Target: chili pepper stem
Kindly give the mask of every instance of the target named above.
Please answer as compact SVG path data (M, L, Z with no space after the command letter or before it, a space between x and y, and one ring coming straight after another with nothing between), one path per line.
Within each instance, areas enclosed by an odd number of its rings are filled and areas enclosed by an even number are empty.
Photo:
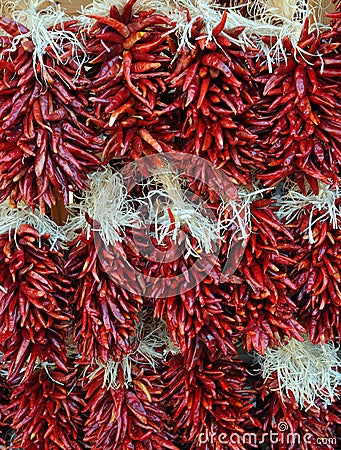
M266 351L264 356L257 355L256 360L261 364L261 374L265 381L274 376L278 378L278 389L282 397L285 395L290 399L289 391L293 395L300 408L307 410L314 406L316 400L320 398L323 402L325 406L330 405L338 396L339 388L341 385L341 360L337 354L338 350L332 341L323 345L321 344L315 345L310 342L309 338L305 336L305 340L301 342L295 339L291 339L288 343L275 349L269 348Z
M309 224L306 231L309 237L309 241L312 245L315 241L313 234L313 226L318 222L328 221L334 229L340 229L341 225L341 206L336 203L340 197L341 193L339 188L331 189L324 183L318 180L319 191L318 195L314 194L310 186L306 184L306 189L307 195L303 195L298 185L292 181L288 181L284 187L284 195L280 197L278 202L280 206L278 213L279 217L287 219L287 223L291 223L303 214L310 214ZM316 210L321 212L314 218Z
M137 322L136 337L140 341L137 353L147 360L151 367L154 368L158 362L169 354L175 355L179 353L180 351L179 347L174 344L169 334L166 321L157 319L150 320L148 309L144 309L136 314L139 318L139 322Z
M10 207L7 203L2 203L0 206L0 235L8 232L10 237L13 233L15 239L17 229L22 225L30 225L38 231L41 235L48 234L51 245L51 250L58 248L66 248L67 237L63 230L63 228L59 226L48 217L44 215L36 208L34 211L22 202L15 208Z
M97 223L94 231L98 231L101 238L106 245L122 242L125 234L125 227L133 227L138 228L141 224L141 219L138 212L134 209L134 205L132 201L129 197L121 175L112 171L109 167L104 170L105 171L92 173L89 177L90 190L83 192L79 198L79 204L68 205L68 209L71 215L65 225L65 232L72 240L77 230L85 230L90 238L91 226L86 219L86 214Z
M108 389L117 389L121 387L118 379L119 377L119 372L120 366L123 373L123 377L125 386L128 387L132 383L131 364L131 360L129 356L123 357L121 361L115 361L111 359L104 363L100 361L96 361L97 368L88 375L88 379L91 381L96 375L104 369L103 383L101 387L105 387ZM86 372L88 368L86 368L84 374L86 377Z

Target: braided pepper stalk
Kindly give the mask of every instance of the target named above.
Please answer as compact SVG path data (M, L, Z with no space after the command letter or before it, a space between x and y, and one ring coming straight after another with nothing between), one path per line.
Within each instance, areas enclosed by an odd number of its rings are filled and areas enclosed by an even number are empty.
M69 305L70 290L71 286L63 268L65 264L60 248L66 239L59 228L46 217L43 221L40 213L33 213L24 207L12 210L2 204L1 213L1 231L0 240L1 244L0 259L1 275L2 279L0 295L1 299L0 316L0 349L3 353L3 361L9 361L8 372L9 381L13 381L24 371L24 379L28 378L34 369L36 362L55 363L60 370L67 372L65 346L64 342L71 317Z
M334 27L338 27L338 30L340 26L341 14L341 2L338 0L332 0L332 2L335 6L335 12L332 12L325 14L326 17L330 19L330 25Z
M80 393L77 370L73 370L66 373L50 365L44 365L35 369L26 380L20 383L12 392L10 402L6 409L6 418L11 421L11 426L16 435L11 445L30 450L80 450L85 449L82 440L83 418L81 412L85 405Z
M245 433L257 431L261 425L258 419L254 417L254 409L255 391L248 386L246 368L240 360L236 359L224 358L211 359L208 352L199 344L196 351L195 363L190 371L186 370L182 355L173 356L166 364L166 368L163 375L163 392L162 400L166 402L167 410L172 418L173 428L180 448L207 450L230 450L245 449L241 436Z
M264 355L257 355L256 360L260 365L261 376L264 380L267 387L273 390L278 389L281 396L293 399L300 409L305 410L315 407L317 403L323 404L326 409L337 400L340 391L341 381L341 360L338 354L338 350L334 343L330 341L326 344L314 344L310 342L309 336L303 335L304 340L302 342L293 338L285 342L280 346L275 349L271 348L267 349Z
M280 213L285 219L295 239L294 243L298 250L290 256L296 263L291 269L290 277L296 285L293 300L298 306L298 314L299 320L309 333L311 341L316 344L320 342L325 343L332 339L337 341L341 335L340 309L341 303L341 275L340 271L341 253L341 214L339 189L334 190L319 181L318 186L318 196L306 185L306 195L301 194L298 186L294 182L288 185L287 193L280 200Z
M5 46L1 47L0 80L1 91L0 96L1 105L0 112L0 202L9 197L14 206L21 200L33 207L37 202L43 213L60 199L67 203L69 191L86 188L86 173L102 164L96 154L101 152L104 141L96 127L101 124L95 120L84 91L90 83L85 74L84 64L86 57L80 40L79 27L76 21L69 21L58 7L49 6L46 10L40 11L43 2L39 0L37 4L14 2L13 15L27 22L27 26L10 18L0 17L0 25L10 36Z
M162 392L162 382L160 374L150 369L144 362L140 360L140 364L131 366L132 380L129 386L125 386L122 372L118 374L118 385L112 385L107 375L108 367L98 368L88 375L90 380L84 387L86 405L85 412L89 415L85 425L85 435L84 442L94 450L106 448L117 450L133 449L146 450L150 449L161 450L165 449L178 450L177 446L173 444L174 438L169 425L170 419L164 408L164 404L160 399Z

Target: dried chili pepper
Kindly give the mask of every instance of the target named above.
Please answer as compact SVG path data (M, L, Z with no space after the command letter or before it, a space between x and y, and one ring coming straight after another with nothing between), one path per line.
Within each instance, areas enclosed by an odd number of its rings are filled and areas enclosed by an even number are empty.
M179 274L188 272L190 277L195 276L195 272L191 271L191 265L196 264L198 282L195 287L177 295L173 295L153 300L155 304L155 317L164 318L167 322L170 335L175 345L178 345L185 358L187 368L192 368L195 343L197 339L208 348L212 355L236 355L235 341L239 335L237 324L242 324L242 319L231 304L231 298L217 283L221 275L220 268L218 264L208 270L204 263L202 265L192 257L186 258L182 257L171 263L151 266L148 275L155 277L172 278ZM200 272L209 272L205 279L200 281ZM167 289L166 281L163 288Z
M296 241L302 243L301 249L296 255L295 259L297 263L296 268L291 275L294 280L298 280L298 287L297 302L299 306L298 310L301 323L306 327L309 332L312 342L316 343L321 342L327 342L331 339L339 338L341 334L341 328L339 316L341 299L339 265L340 263L340 230L335 230L329 225L324 238L323 224L317 222L313 229L313 234L321 238L321 242L317 241L316 244L308 244L304 236L298 237ZM303 220L298 222L297 226L301 225Z
M144 291L154 295L144 301L154 305L154 317L166 320L169 332L174 345L178 346L185 358L187 367L191 367L193 360L194 344L197 338L214 355L222 354L231 356L236 354L235 342L240 333L238 329L242 322L235 309L231 304L231 296L218 286L221 275L221 268L219 262L215 261L214 256L205 255L202 262L193 256L175 255L183 246L186 235L181 232L175 249L170 239L164 239L160 245L154 238L151 243L146 239L145 231L141 230L138 234L134 231L132 239L128 230L125 242L127 258L132 266L153 284L145 287ZM157 251L167 252L167 256L172 262L163 261L158 263L158 257L153 254L153 248ZM194 287L185 289L185 285L179 285L179 276L184 276L183 282L193 283ZM138 248L144 250L142 254L136 250L134 243L138 239ZM132 281L131 285L137 284L138 280ZM160 279L161 283L151 281ZM147 244L145 249L143 242Z
M250 184L251 180L250 169L256 167L265 170L261 153L249 152L257 138L244 124L242 118L245 113L259 98L259 93L253 81L246 58L237 46L233 44L224 36L217 35L216 42L205 43L205 38L200 35L201 23L193 24L191 32L192 37L191 44L193 48L182 48L174 62L172 73L166 81L169 88L175 90L174 102L158 113L163 118L172 110L177 110L183 124L181 132L181 150L187 153L196 154L207 158L216 165L223 168L237 183Z
M186 356L186 365L191 366L192 364L193 348L196 336L215 356L220 353L230 355L236 354L235 342L238 335L236 331L236 322L240 324L243 320L235 315L235 311L227 304L225 292L219 288L211 286L212 280L208 279L201 283L199 288L184 293L179 296L156 301L155 316L165 318L167 322L170 334L174 343L180 347L181 351Z
M341 326L339 317L341 302L340 270L341 252L340 244L341 238L341 230L338 191L333 191L321 182L317 186L319 194L314 194L311 188L305 187L307 197L297 194L298 186L294 186L282 199L282 213L286 218L292 234L295 238L296 251L289 256L296 262L289 274L295 285L293 300L298 306L298 315L300 322L308 330L311 340L314 344L329 342L330 339L339 339L341 335Z

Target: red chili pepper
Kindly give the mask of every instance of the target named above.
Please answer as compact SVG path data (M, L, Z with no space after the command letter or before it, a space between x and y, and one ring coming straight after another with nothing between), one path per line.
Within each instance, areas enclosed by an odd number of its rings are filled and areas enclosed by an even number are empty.
M202 57L202 63L210 67L215 68L224 73L224 74L228 80L228 82L232 85L236 87L241 87L241 82L238 81L233 75L231 71L222 61L219 57L219 55L213 53L211 54L207 54Z
M134 334L136 314L141 303L140 297L132 294L126 298L123 288L108 275L105 268L100 265L101 257L107 260L111 256L115 258L107 249L105 255L98 254L93 240L88 241L81 234L73 246L65 269L71 271L70 276L74 281L76 289L74 297L77 325L75 329L75 340L83 360L91 362L92 358L106 361L115 354L117 356L128 351L130 347L130 337ZM121 276L122 282L125 276L123 266L118 265L121 257L117 261L117 276Z
M314 244L307 245L304 237L309 220L309 207L293 226L296 242L301 246L301 250L293 254L293 258L296 262L295 267L292 271L291 277L297 283L297 290L298 316L301 322L309 331L313 343L326 342L339 336L341 331L338 316L340 285L340 275L338 270L339 258L337 258L339 242L338 237L338 230L334 230L327 221L318 221L313 228ZM319 211L314 211L314 217L318 217Z
M87 17L94 19L96 19L99 23L107 25L111 27L115 30L121 35L125 38L126 38L130 35L130 31L129 30L125 24L113 18L105 17L91 14L87 14Z
M224 10L223 13L221 21L217 26L213 28L212 33L212 35L216 37L217 36L224 30L226 22L228 15L226 10Z
M128 28L131 34L139 31L143 29L147 29L151 26L156 25L154 24L163 25L168 25L168 26L173 28L174 24L171 19L165 16L160 14L156 14L151 11L146 18L140 18L138 15L128 26Z
M306 93L307 81L306 73L306 69L305 67L301 65L297 65L297 66L294 73L295 84L297 93L299 98L303 98L304 97Z
M16 36L26 34L29 32L29 29L25 27L25 26L7 17L0 17L0 27L5 31L12 36Z

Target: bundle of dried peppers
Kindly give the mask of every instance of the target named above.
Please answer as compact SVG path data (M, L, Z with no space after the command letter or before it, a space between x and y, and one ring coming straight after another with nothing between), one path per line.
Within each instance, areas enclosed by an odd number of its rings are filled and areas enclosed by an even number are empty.
M84 95L84 91L90 83L81 64L83 58L81 44L77 47L66 38L73 33L77 42L79 26L76 21L61 21L47 29L41 24L41 16L38 11L31 14L32 29L9 18L1 17L0 27L8 34L2 38L0 50L1 105L0 116L1 131L0 136L1 165L0 170L1 187L0 192L0 201L4 202L8 197L13 206L22 200L32 207L38 204L42 212L56 204L57 199L61 198L67 203L69 190L86 188L86 173L100 165L100 159L95 155L102 150L103 140L97 132L98 121L94 127L94 118L88 96ZM45 48L37 50L37 33L52 35L52 39L46 39ZM40 58L34 56L39 51Z
M341 17L339 0L321 25L321 10L303 0L239 2L188 0L95 0L76 18L68 17L59 6L46 6L42 0L13 1L1 4L0 31L0 344L0 443L24 449L149 449L302 449L336 448L340 422L341 361L334 346L340 344L341 268L341 210L340 191L341 83ZM59 201L69 205L69 219L62 228L51 222L51 211ZM296 378L308 380L304 390L298 394ZM277 432L277 441L268 440Z

